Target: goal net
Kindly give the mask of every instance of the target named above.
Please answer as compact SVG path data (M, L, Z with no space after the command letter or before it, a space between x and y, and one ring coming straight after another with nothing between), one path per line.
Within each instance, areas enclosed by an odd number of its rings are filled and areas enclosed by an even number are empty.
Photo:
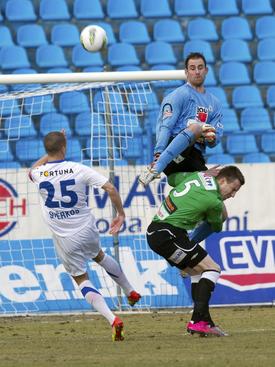
M152 153L155 137L155 124L159 106L154 88L154 80L150 81L146 73L142 74L143 82L124 79L128 73L124 73L122 80L105 80L78 82L72 82L67 75L47 75L45 80L53 83L44 84L44 79L39 83L35 75L16 75L17 79L1 77L0 82L8 84L8 91L0 95L0 286L0 314L4 315L8 314L50 312L72 312L90 309L71 277L67 274L57 258L49 230L43 221L36 187L28 178L28 172L32 163L44 155L43 138L48 132L65 129L67 138L67 159L80 162L94 168L109 178L116 186L121 196L126 214L126 219L118 236L113 237L108 234L114 212L106 192L94 188L89 190L88 203L97 219L97 225L101 238L101 244L104 251L117 258L133 287L142 294L142 299L134 308L139 309L178 307L188 306L191 302L186 287L177 270L168 266L167 262L152 252L146 242L145 233L157 206L160 204L167 186L164 178L155 182L145 189L138 184L138 176L144 167L152 158ZM111 309L129 310L126 297L100 266L91 260L88 264L88 270L92 283L102 293ZM49 171L50 176L58 173ZM177 79L182 78L178 72Z

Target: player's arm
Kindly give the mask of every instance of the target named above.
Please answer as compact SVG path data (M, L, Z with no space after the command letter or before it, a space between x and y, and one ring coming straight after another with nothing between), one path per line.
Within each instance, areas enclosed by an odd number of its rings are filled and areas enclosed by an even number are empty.
M40 159L35 162L34 163L31 167L28 173L28 175L31 181L35 181L33 179L32 172L34 169L38 167L47 163L48 161L48 155L44 155L44 156L40 158Z
M108 194L117 212L117 217L112 220L110 234L116 234L119 230L124 221L125 217L125 215L121 199L119 194L113 184L111 184L108 180L102 187Z
M222 202L219 202L219 203L209 207L207 211L206 218L207 222L209 223L211 227L214 232L219 232L222 230L224 219L224 206Z
M163 152L166 148L168 144L170 138L172 134L173 129L178 121L179 118L182 111L183 105L183 98L179 98L179 97L176 93L172 96L166 97L161 104L160 113L158 118L156 143L154 151L155 155Z

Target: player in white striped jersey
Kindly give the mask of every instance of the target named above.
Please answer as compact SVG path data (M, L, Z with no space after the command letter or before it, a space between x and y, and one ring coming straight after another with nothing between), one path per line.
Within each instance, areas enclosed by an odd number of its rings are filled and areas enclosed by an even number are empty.
M141 297L131 286L119 265L112 257L104 253L100 246L99 235L95 222L95 218L87 204L87 186L100 187L106 191L117 211L117 216L112 220L110 234L116 234L125 220L125 215L119 194L116 189L105 177L94 170L81 164L65 160L66 148L66 139L64 131L60 132L54 131L46 135L44 139L44 144L47 154L36 162L31 169L29 174L32 181L37 185L41 198L41 206L45 220L52 232L56 251L67 272L71 275L78 285L86 301L90 304L108 320L112 326L112 340L123 340L123 322L110 310L101 294L94 287L91 283L88 276L86 262L92 259L102 266L111 277L123 290L128 298L129 305L133 306Z

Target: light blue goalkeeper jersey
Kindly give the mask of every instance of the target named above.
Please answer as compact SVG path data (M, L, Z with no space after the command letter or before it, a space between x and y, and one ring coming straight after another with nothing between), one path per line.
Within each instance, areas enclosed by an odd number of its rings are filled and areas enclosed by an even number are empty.
M153 153L162 153L167 146L171 138L176 136L181 130L187 127L187 123L189 119L194 119L203 123L210 124L216 128L216 139L215 143L196 143L194 146L204 153L205 151L206 144L212 147L219 143L223 134L222 115L222 107L220 101L212 94L206 90L202 93L197 92L188 82L182 86L176 89L165 97L162 102L156 128L156 138L157 142Z

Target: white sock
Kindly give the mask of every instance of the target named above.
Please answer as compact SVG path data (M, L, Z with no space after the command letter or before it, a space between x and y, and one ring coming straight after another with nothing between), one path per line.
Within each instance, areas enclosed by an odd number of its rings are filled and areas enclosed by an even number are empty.
M133 288L128 281L120 266L116 260L107 254L105 253L103 260L98 263L101 266L105 269L108 274L123 290L127 297L130 293L133 289Z
M111 325L113 324L115 317L115 316L109 308L101 294L94 288L89 280L86 280L79 285L79 287L83 295L88 303L93 306L96 311L97 311L108 320Z
M201 278L201 274L196 274L198 275L193 275L189 278L191 279L191 283L198 283Z

